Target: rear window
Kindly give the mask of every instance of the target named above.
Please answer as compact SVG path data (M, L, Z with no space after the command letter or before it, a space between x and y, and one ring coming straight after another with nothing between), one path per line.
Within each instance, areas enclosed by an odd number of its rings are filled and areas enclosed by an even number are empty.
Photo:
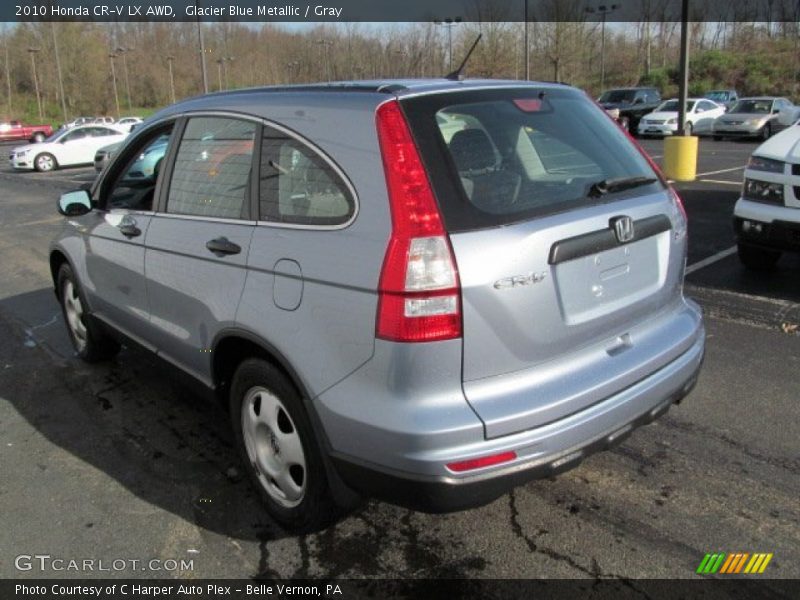
M493 227L659 190L663 184L657 181L601 195L592 192L593 185L605 181L635 178L656 179L653 170L616 124L582 93L570 88L541 90L526 88L453 93L407 99L403 104L428 172L448 228L451 232Z

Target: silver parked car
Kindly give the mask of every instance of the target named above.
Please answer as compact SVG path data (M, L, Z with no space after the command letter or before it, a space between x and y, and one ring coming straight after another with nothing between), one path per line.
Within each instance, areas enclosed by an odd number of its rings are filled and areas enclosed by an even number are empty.
M612 446L680 401L694 386L705 352L701 310L682 295L688 224L680 200L646 156L582 91L560 84L444 80L372 81L234 91L186 100L155 114L116 154L90 190L64 194L58 210L68 217L49 254L54 284L77 355L90 362L113 356L121 339L132 339L191 375L226 402L244 464L272 516L285 527L304 531L322 526L341 507L366 494L426 511L452 511L484 504L523 482L572 468L591 453ZM163 165L142 177L130 172L166 136Z
M715 120L713 126L713 139L719 140L725 137L758 137L765 140L784 127L777 121L780 111L789 110L793 105L788 99L776 97L753 97L739 99L726 113Z

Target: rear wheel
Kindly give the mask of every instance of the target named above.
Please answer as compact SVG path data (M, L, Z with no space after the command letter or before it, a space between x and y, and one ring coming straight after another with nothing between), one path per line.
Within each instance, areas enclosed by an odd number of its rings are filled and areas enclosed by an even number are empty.
M714 135L712 136L714 141L720 141L722 140L722 136L718 135Z
M92 322L88 310L88 305L77 280L69 264L63 264L59 271L57 282L62 310L70 339L77 355L86 362L96 362L113 357L120 350L120 345Z
M48 153L41 153L35 157L34 162L34 166L36 170L42 172L46 172L51 171L57 168L57 163L55 158L52 154Z
M684 135L689 136L693 135L693 125L691 122L687 121L684 128Z
M740 261L748 269L759 271L769 270L773 268L781 255L780 251L769 250L745 244L739 243L737 248Z
M623 130L626 131L630 132L630 120L628 117L624 116L619 118L619 123L620 125Z
M44 141L45 140L45 136L42 132L37 132L33 135L32 140L36 143L40 143Z
M230 412L235 436L243 463L266 505L267 510L280 525L292 531L314 531L328 525L336 514L336 506L331 495L321 453L308 417L299 394L283 373L272 364L260 359L252 358L244 361L238 368L233 378L230 395Z

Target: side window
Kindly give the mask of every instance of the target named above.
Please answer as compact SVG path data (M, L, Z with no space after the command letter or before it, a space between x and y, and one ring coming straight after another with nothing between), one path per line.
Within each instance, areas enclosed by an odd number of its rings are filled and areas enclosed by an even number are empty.
M189 120L180 143L171 179L167 202L167 213L223 218L241 218L247 214L246 199L248 195L256 124L238 119L221 117L196 117Z
M92 130L92 136L97 137L102 137L114 135L118 135L118 132L104 127L97 127Z
M346 184L328 163L313 150L299 141L271 128L265 127L262 142L260 173L260 220L282 223L318 226L343 224L349 220L355 209L355 202Z
M88 134L86 129L82 129L80 130L74 131L67 134L61 140L65 142L70 142L85 138Z
M147 211L152 210L156 185L161 171L162 163L168 149L172 125L162 129L138 143L131 150L126 152L130 157L122 169L118 173L111 184L107 187L106 202L106 209L121 208ZM115 148L111 146L111 152L118 150L122 142Z

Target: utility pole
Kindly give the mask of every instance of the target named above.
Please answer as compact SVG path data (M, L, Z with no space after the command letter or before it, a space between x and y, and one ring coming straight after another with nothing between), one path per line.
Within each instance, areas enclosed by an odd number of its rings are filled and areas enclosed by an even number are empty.
M51 22L51 27L55 57L59 87L64 123L68 122L68 118L66 104L61 66L60 61L59 47L58 47L56 35L55 22Z
M218 91L222 91L222 66L224 62L224 59L220 57L216 61L218 68Z
M204 43L203 31L200 18L198 15L197 22L198 37L200 56L200 64L202 79L203 92L207 94L209 90L208 87L208 79L205 54L206 54ZM198 4L197 0L195 0L195 7L197 10Z
M114 60L117 56L114 52L108 54L110 59L113 87L116 109L117 118L120 119L120 107L116 75Z
M525 76L525 80L530 80L530 67L529 44L529 36L528 21L529 17L528 12L528 0L524 0L524 56Z
M176 101L174 81L173 70L173 62L175 59L175 57L171 55L166 57L168 63L170 83L170 90L171 102L174 104Z
M319 39L314 42L320 46L320 55L321 63L324 69L326 81L331 82L330 70L329 51L324 50L327 46L329 48L333 46L333 41L325 39Z
M8 31L6 28L4 39L5 61L6 78L7 88L7 102L9 119L12 113L12 91L11 76L9 59Z
M36 54L41 50L38 48L28 48L28 52L30 53L32 64L32 73L38 109L39 120L43 121L43 114L42 103L38 81L36 65Z
M585 12L592 14L596 13L600 15L601 19L601 79L600 83L601 93L605 88L605 28L607 17L607 15L615 11L619 8L619 4L604 5L606 4L595 7L586 7Z
M123 60L123 64L126 86L126 93L128 110L129 114L132 110L131 97L129 74L127 64L127 53L135 49L131 48L121 47L116 49L116 54L122 56Z

